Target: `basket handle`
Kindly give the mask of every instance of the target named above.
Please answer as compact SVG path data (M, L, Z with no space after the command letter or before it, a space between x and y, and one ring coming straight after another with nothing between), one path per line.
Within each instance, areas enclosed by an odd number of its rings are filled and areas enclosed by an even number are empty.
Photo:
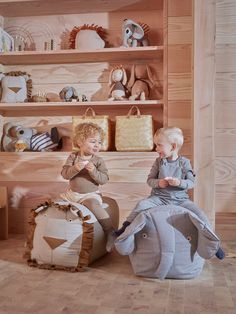
M93 108L89 107L88 107L85 112L83 116L81 117L84 119L88 116L88 112L91 111L92 118L95 118L96 114Z
M136 106L132 106L128 112L127 117L128 118L130 118L131 115L133 110L135 109L136 110L136 114L139 119L141 116L141 114L139 108Z

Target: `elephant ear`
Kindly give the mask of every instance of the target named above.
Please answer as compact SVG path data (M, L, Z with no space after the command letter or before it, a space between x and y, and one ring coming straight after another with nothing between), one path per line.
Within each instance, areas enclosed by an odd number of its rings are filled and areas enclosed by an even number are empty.
M132 25L134 28L133 37L138 40L142 39L144 36L144 31L142 27L138 24L133 22Z
M140 213L126 229L115 241L115 246L117 251L122 255L128 255L132 253L135 247L134 238L135 240L135 234L142 230L144 227L146 223L146 217L144 213Z
M216 235L211 229L211 227L207 225L196 215L192 213L190 214L189 212L189 217L192 222L197 229L198 231L198 240L197 251L200 256L205 259L209 259L215 255L219 248L220 242L219 238Z

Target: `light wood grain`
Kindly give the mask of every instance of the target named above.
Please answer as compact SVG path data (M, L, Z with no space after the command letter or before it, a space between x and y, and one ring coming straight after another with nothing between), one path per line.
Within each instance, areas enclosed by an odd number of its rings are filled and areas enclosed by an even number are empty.
M236 18L236 3L232 0L217 1L216 2L216 85L215 128L215 152L216 160L215 164L216 172L216 210L219 212L230 212L228 211L236 212L235 205L235 189L236 185L235 172L235 162L236 152L234 143L236 138L236 130L235 126L236 120L235 102L236 98L235 88L236 68L235 56L236 50L236 38L235 34Z
M162 9L163 5L162 0L150 0L148 3L144 0L135 3L131 0L122 0L118 2L114 0L108 0L104 1L100 0L95 0L89 1L89 3L85 0L80 1L70 0L60 0L56 2L52 1L48 2L36 0L28 1L30 0L22 1L0 1L0 10L2 15L11 17L24 16L46 15L63 14L84 13L114 11L128 11L150 9Z
M169 17L168 22L168 41L169 45L180 44L192 44L192 30L193 32L192 25L192 17L190 16L182 16L178 17Z
M7 187L5 186L0 186L0 238L1 240L5 240L8 239L8 202L7 191Z
M214 221L215 214L214 197L214 184L215 180L214 173L214 165L213 161L214 157L214 109L214 90L215 68L215 5L214 1L199 0L194 2L194 34L197 34L194 38L194 115L193 126L194 162L195 170L198 174L197 179L198 183L194 191L194 198L201 208L203 208L212 221Z

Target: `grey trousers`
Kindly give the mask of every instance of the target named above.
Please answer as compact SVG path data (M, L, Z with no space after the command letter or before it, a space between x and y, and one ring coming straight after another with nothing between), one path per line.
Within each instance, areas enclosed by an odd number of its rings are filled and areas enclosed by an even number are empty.
M161 198L155 195L154 195L149 196L149 197L138 202L136 206L127 218L127 221L132 222L135 218L141 211L161 205L171 205L171 204L183 207L187 209L195 214L204 222L209 226L211 226L211 225L207 217L204 213L195 203L188 199L182 199L184 200L176 199L172 200L163 198Z

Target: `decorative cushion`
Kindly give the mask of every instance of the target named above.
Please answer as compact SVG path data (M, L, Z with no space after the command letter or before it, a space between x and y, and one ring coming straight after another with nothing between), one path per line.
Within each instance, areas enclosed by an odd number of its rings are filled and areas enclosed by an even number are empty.
M163 205L141 212L119 237L115 241L116 248L120 254L129 256L135 274L142 276L158 278L162 279L167 278L171 278L186 279L195 277L201 273L204 263L204 259L208 259L215 255L219 247L219 239L202 220L193 213L186 209L178 206L170 205Z
M12 102L24 102L28 101L28 98L31 94L32 86L32 82L28 75L24 72L10 72L5 74L7 75L1 74L0 78L1 80L1 102L9 103Z
M105 254L106 237L101 226L94 215L83 205L76 203L70 203L63 201L47 202L31 211L31 216L29 220L30 226L27 241L27 247L25 256L28 260L29 266L37 266L41 268L56 269L61 269L73 271L79 271L93 262ZM118 206L114 200L107 198L103 198L107 205L106 209L111 215L115 229L118 224Z

